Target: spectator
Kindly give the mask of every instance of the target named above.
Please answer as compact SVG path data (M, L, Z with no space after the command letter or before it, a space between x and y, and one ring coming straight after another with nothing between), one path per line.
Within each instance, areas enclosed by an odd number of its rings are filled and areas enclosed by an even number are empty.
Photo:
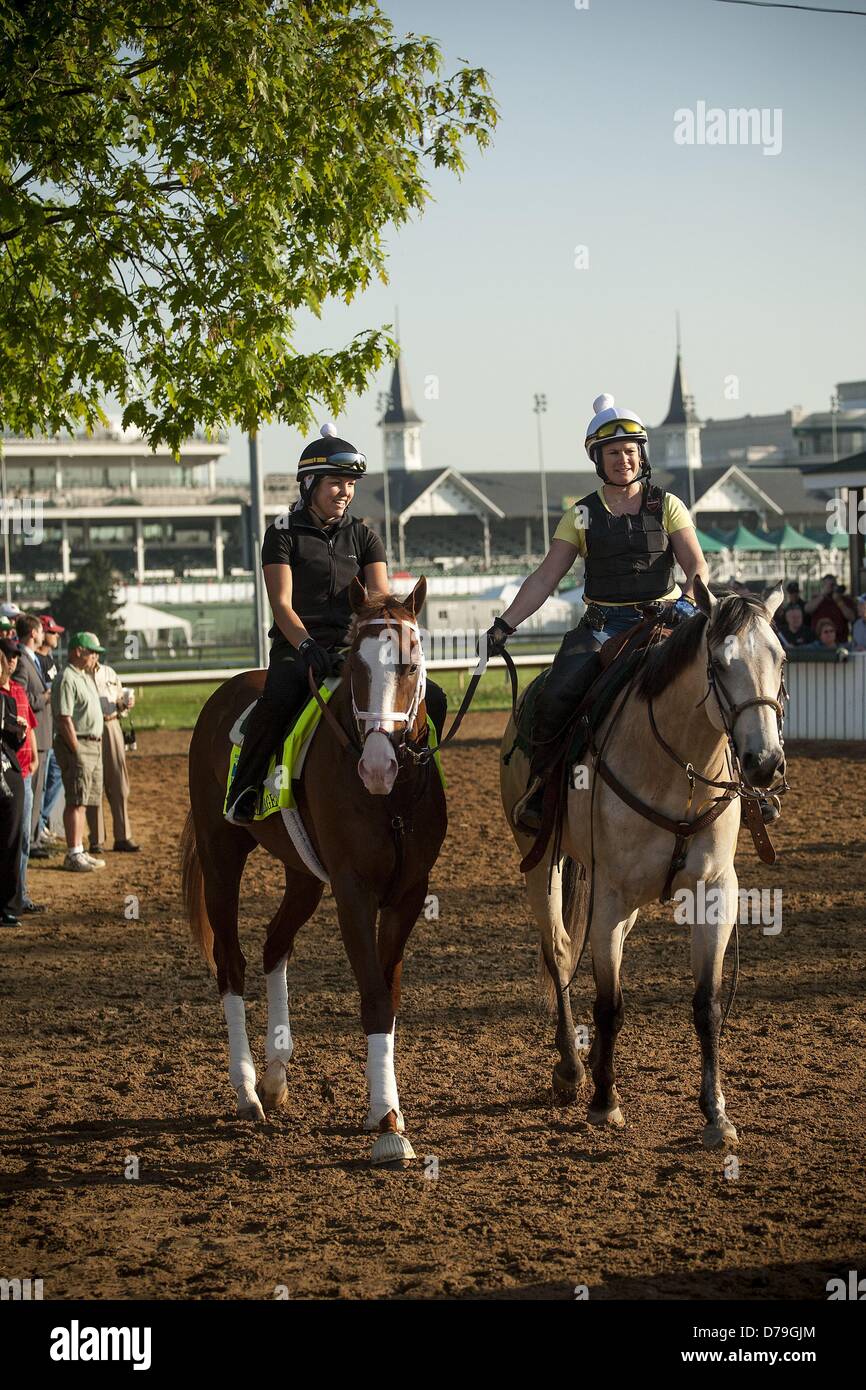
M784 607L786 612L795 606L799 608L805 621L806 613L805 603L801 595L798 581L791 581L786 586L786 599Z
M747 597L751 596L751 590L748 585L741 581L732 578L730 588L732 592L740 596Z
M27 885L27 870L30 845L30 829L33 793L33 772L38 763L38 752L34 735L38 722L29 700L26 686L18 679L17 672L22 659L20 645L16 637L0 638L0 649L6 657L11 679L9 688L16 702L18 722L25 728L25 738L16 753L22 780L23 795L20 840L20 864L17 892L10 905L14 913L37 913L45 910L45 906L33 903L29 896Z
M36 746L38 758L32 772L32 780L30 814L24 826L23 841L30 858L49 858L48 848L36 845L39 815L41 811L43 795L46 755L51 746L53 727L50 706L50 691L37 656L37 650L42 645L44 636L40 619L23 613L16 619L15 628L20 648L20 654L13 678L24 687L31 708L36 718ZM28 798L25 785L25 818L27 811Z
M94 678L105 722L102 738L103 778L112 816L115 852L137 852L140 846L131 839L128 811L129 782L126 764L124 738L119 720L133 707L135 697L132 691L125 693L122 683L113 668L97 661ZM102 850L105 831L101 801L99 806L87 806L86 814L92 854Z
M857 617L852 626L852 637L855 649L859 651L866 651L866 594L861 594L857 599Z
M811 627L805 624L803 608L799 605L794 604L786 606L781 616L781 620L777 622L777 630L783 645L787 648L794 648L807 646L815 641L815 635Z
M847 640L849 633L849 624L856 616L856 610L850 599L831 573L822 578L820 591L805 604L805 613L811 620L813 630L818 633L819 620L829 618L834 626L836 642L841 644Z
M25 738L23 726L19 720L15 696L11 686L9 662L4 652L0 649L0 926L13 927L19 925L19 919L11 905L18 891L21 856L21 841L23 798L23 788L17 752Z
M836 640L836 629L831 617L820 618L815 627L816 640L809 644L808 650L817 650L839 654L841 659L845 659L848 654L847 649Z
M34 803L33 841L41 851L58 842L50 827L51 814L59 798L62 782L59 766L53 748L53 715L50 700L46 712L46 723L50 733L43 783L43 792L41 804L38 809ZM40 616L43 633L43 644L38 652L39 662L49 691L58 672L54 654L65 628L55 622L48 613Z
M53 684L51 696L55 726L54 749L62 775L65 794L64 825L67 847L64 868L77 872L88 872L105 867L105 861L86 853L83 844L86 806L100 805L102 797L102 748L103 714L92 674L98 657L105 651L93 633L82 631L71 635L67 666Z

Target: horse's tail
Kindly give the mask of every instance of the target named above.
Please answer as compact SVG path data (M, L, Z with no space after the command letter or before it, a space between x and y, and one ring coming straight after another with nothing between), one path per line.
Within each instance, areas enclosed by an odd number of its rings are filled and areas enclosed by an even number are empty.
M568 966L569 979L573 978L584 949L589 923L588 919L589 893L586 874L569 855L564 855L561 879L561 912L562 926L569 941ZM557 1010L556 986L541 951L539 957L539 980L543 1005L550 1012L555 1014Z
M183 901L190 928L191 935L212 973L217 974L213 951L214 935L205 904L203 872L198 852L192 810L187 815L181 836L181 873Z

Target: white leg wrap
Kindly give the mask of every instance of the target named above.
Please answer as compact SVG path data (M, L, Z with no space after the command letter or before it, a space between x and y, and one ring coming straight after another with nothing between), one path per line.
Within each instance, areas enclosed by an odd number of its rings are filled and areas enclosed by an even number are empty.
M231 1082L236 1091L255 1095L255 1067L249 1045L245 1022L245 1007L243 997L227 992L222 999L229 1037L229 1073Z
M366 1072L369 1090L370 1105L367 1124L375 1128L391 1109L399 1116L399 1102L394 1067L394 1030L390 1034L368 1034L368 1050Z
M285 1065L290 1061L293 1051L293 1042L291 1034L288 1006L287 985L287 957L284 957L266 977L268 1012L268 1024L266 1042L266 1059L268 1063L274 1060L279 1060Z

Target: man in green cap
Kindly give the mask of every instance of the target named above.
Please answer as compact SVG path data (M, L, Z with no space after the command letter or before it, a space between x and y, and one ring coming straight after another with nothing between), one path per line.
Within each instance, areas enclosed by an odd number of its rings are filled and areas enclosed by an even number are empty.
M102 751L103 713L93 674L99 656L105 650L93 632L79 631L70 636L67 666L52 687L51 702L54 719L54 750L62 776L65 795L64 824L67 846L64 868L77 872L89 872L105 867L105 861L94 857L84 851L85 807L101 805L103 785L102 772Z

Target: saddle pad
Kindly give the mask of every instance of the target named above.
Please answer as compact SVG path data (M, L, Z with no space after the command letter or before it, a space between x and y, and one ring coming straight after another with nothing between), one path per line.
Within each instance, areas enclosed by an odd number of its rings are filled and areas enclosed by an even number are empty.
M284 820L295 845L308 867L327 883L327 876L321 871L303 828L294 795L293 784L300 780L305 760L321 718L321 710L316 700L311 697L288 732L278 759L276 753L271 759L254 820L261 820L279 810L284 813ZM241 713L228 735L233 745L228 770L224 814L228 807L233 779L243 740L243 732L255 701ZM434 760L443 788L447 786L438 748L437 734L432 719L427 715L429 745L434 750ZM327 704L340 682L340 677L328 677L318 690L323 702ZM307 847L317 867L312 865L291 829L295 821L304 834Z
M615 661L610 668L599 675L592 687L594 698L588 713L588 726L591 731L595 731L607 716L619 694L633 674L640 652L633 652L620 661ZM532 730L535 720L535 711L549 673L549 667L531 682L522 701L518 714L518 728L512 748L506 756L507 762L516 747L528 758L532 752ZM587 743L587 724L582 720L575 725L566 761L573 764L581 761Z
M271 758L254 820L261 820L279 810L294 810L296 806L292 782L299 777L308 748L321 717L321 710L316 700L311 697L287 733L281 750ZM238 719L229 734L233 744L228 771L224 813L228 807L231 788L243 738L243 730L254 703ZM339 678L331 677L320 687L320 698L327 704L339 683Z

